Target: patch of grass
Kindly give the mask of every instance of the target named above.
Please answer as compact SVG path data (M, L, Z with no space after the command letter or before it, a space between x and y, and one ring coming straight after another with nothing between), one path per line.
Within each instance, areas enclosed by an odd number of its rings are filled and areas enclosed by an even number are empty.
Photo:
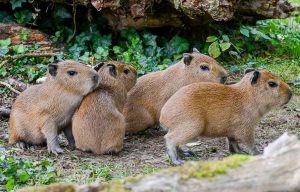
M300 0L289 0L290 3L300 3Z
M151 174L159 170L158 169L158 168L154 166L150 165L145 165L143 169L142 174Z

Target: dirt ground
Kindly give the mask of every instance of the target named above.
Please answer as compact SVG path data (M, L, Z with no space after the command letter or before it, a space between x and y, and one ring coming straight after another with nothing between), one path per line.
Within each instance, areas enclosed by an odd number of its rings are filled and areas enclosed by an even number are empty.
M171 166L165 154L163 138L164 132L158 129L150 129L138 135L126 136L124 150L119 154L114 156L112 155L98 156L67 148L64 154L57 156L47 154L46 147L32 147L27 150L12 149L7 143L8 139L8 118L1 118L0 131L0 149L13 150L16 155L28 159L38 160L49 159L53 161L60 174L57 181L66 182L87 183L95 181L103 180L103 174L100 173L104 168L109 170L113 178L120 178L133 175L150 173L158 169ZM300 95L293 97L289 104L268 114L259 124L256 131L256 145L261 153L265 146L277 138L285 131L296 134L300 137ZM195 160L219 159L229 155L226 138L221 138L215 139L201 138L198 142L194 143L191 147L194 152L198 155L191 159ZM0 107L10 107L13 101L15 96L7 92L5 93L0 93ZM92 168L98 170L97 175L91 175ZM62 137L62 145L66 145L65 141Z

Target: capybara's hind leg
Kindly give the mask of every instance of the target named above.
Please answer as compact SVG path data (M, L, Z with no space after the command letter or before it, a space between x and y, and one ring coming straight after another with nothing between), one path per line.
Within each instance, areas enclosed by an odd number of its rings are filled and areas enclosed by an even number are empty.
M178 147L173 142L169 140L167 134L165 137L165 142L167 153L172 163L178 166L178 165L182 165L184 162L184 161L180 159L177 153L178 152L177 149Z
M232 153L241 153L242 151L237 141L236 140L236 139L228 137L229 145L229 151Z

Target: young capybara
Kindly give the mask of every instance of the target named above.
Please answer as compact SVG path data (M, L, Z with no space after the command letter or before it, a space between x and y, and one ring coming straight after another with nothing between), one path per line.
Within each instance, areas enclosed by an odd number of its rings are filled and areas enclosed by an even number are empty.
M80 63L73 61L65 61L55 64L48 64L48 70L51 77L45 82L43 84L32 86L27 89L18 96L14 104L13 104L9 122L9 143L15 145L20 148L25 148L29 144L40 144L47 143L48 152L56 154L63 152L58 142L58 133L63 131L67 138L71 146L74 146L74 139L71 130L71 120L74 113L79 106L84 96L91 92L98 86L99 80L99 76L95 70Z
M137 74L135 69L129 65L114 61L97 64L96 69L101 76L102 80L98 88L93 92L84 98L78 110L73 117L73 126L72 128L75 140L76 147L84 151L88 151L97 154L106 154L119 152L123 147L123 141L125 134L125 120L122 112L127 96L127 92L136 84Z
M139 78L133 89L129 92L127 101L124 108L124 114L126 121L126 132L130 133L134 133L159 125L159 120L161 108L174 93L182 87L197 82L218 82L225 83L227 76L227 74L223 67L219 65L217 61L210 57L202 54L197 49L193 48L193 53L184 53L182 60L165 70L148 74Z
M229 148L231 152L236 153L242 152L241 144L247 147L246 150L252 154L257 154L254 139L254 131L255 127L263 116L273 108L284 105L290 100L292 93L288 85L279 78L264 70L259 71L252 69L245 70L245 75L238 84L229 85L225 85L213 83L195 83L184 87L174 94L167 102L162 109L160 119L161 126L169 131L165 136L165 141L168 155L174 164L179 165L184 162L178 157L177 152L181 152L180 146L189 142L199 136L212 137L227 137L229 141Z

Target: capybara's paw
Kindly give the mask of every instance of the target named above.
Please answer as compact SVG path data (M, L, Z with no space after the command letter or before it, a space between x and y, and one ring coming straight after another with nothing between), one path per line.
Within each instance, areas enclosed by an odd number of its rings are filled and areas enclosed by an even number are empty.
M181 150L181 155L185 157L192 157L197 155L192 151L190 150Z
M52 153L56 155L63 153L64 153L64 150L58 146L48 146L48 153L52 154L50 153Z
M176 160L172 160L172 163L177 166L183 165L185 161L181 160L182 159L178 159Z
M21 149L25 149L29 148L29 145L27 143L23 142L18 142L14 144L14 146Z

